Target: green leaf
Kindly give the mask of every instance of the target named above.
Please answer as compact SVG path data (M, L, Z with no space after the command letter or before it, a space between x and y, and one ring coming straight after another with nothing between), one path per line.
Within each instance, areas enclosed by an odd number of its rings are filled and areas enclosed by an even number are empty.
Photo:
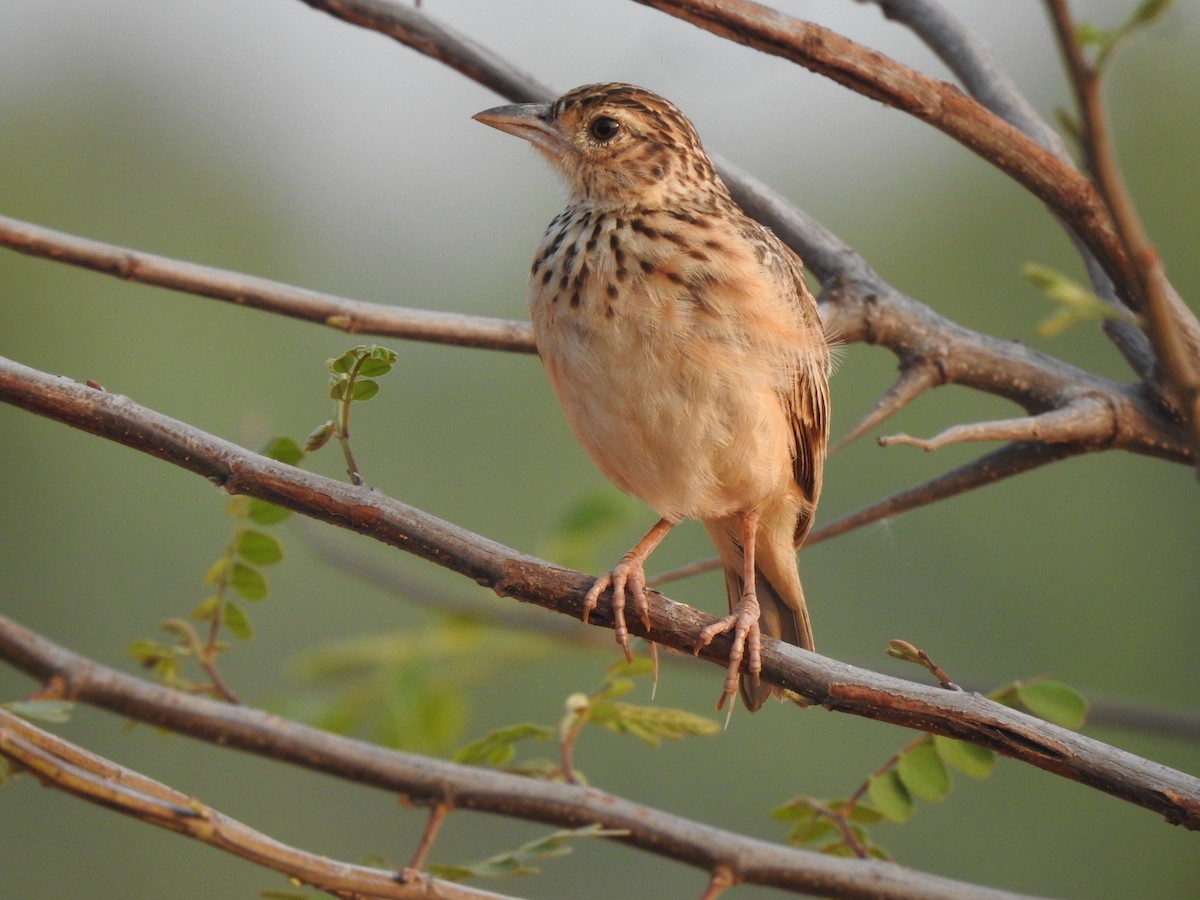
M270 565L278 563L283 557L283 550L278 540L272 536L261 532L249 530L244 530L237 536L236 552L243 559L256 565Z
M1132 16L1131 21L1141 24L1148 24L1153 22L1164 15L1173 4L1175 0L1143 0Z
M1076 40L1081 47L1094 46L1101 46L1111 41L1112 36L1110 32L1090 23L1082 22L1077 25L1076 32Z
M653 671L653 662L649 657L639 656L634 658L632 662L627 662L623 657L608 666L606 670L606 681L611 682L621 679L628 679L650 675Z
M330 399L341 402L346 399L351 382L348 376L344 375L332 380L330 385L329 394Z
M680 709L641 706L627 703L600 701L592 704L588 716L589 720L617 734L630 734L653 746L659 746L663 739L677 740L689 735L711 735L719 732L722 728L715 720Z
M996 766L997 758L993 751L973 744L935 734L933 738L934 747L944 762L968 777L982 779L989 777Z
M296 441L289 437L280 436L271 440L263 450L263 455L287 465L297 465L304 458L304 453Z
M786 840L793 845L803 845L840 836L841 832L830 818L822 816L798 825L788 833Z
M253 637L253 627L248 616L242 608L233 602L226 602L223 608L222 623L232 635L242 640L248 640Z
M221 605L221 599L219 596L213 595L208 597L194 608L189 615L193 621L204 621L209 619Z
M3 708L15 715L27 720L56 724L68 722L74 704L70 701L58 699L43 699L19 701L3 704Z
M339 375L349 373L357 363L359 358L357 351L365 348L356 348L345 352L341 356L327 360L326 365L330 372Z
M482 737L459 748L452 756L453 761L468 765L486 765L496 767L502 766L512 760L516 752L515 743L522 740L546 740L554 737L553 729L537 725L524 723L495 730Z
M1020 702L1033 714L1056 725L1072 729L1079 729L1084 724L1089 706L1084 697L1072 688L1061 682L1047 679L1019 685L1016 692Z
M379 392L380 388L378 382L370 379L360 379L355 380L351 393L351 399L362 402L372 399Z
M888 770L885 774L872 776L868 783L868 796L872 804L884 817L893 822L900 823L907 821L914 813L914 802L895 770Z
M392 370L392 363L381 359L373 359L369 358L360 365L358 372L358 376L363 377L374 378L383 376Z
M867 804L860 801L854 805L849 815L849 820L854 823L869 825L879 824L884 818L878 810ZM832 811L840 813L846 805L846 801L831 801L826 804Z
M240 562L235 562L232 567L230 577L230 585L236 592L246 600L257 601L265 599L268 594L268 587L266 579L257 569Z
M936 802L945 798L951 790L951 779L944 763L930 740L926 740L901 754L897 763L896 771L901 781L910 794L926 801Z
M1060 307L1056 312L1038 324L1037 333L1044 338L1054 337L1074 326L1089 322L1115 318L1136 323L1136 318L1127 312L1108 305L1087 287L1051 268L1035 264L1026 264L1021 271L1029 281Z
M461 881L471 877L507 877L536 874L540 871L534 864L546 859L562 856L571 853L570 841L583 838L627 836L628 831L605 829L593 824L576 829L559 831L526 844L513 851L495 855L481 862L469 865L448 866L432 864L427 867L430 872L448 880Z
M202 579L202 583L211 585L214 584L220 584L227 576L233 562L228 557L223 556L214 561Z
M369 352L367 358L371 360L382 361L392 366L397 361L398 357L397 353L389 348L378 345L373 345L368 348Z
M259 525L266 526L276 524L285 520L292 515L292 511L285 508L257 498L250 498L247 516L252 521Z

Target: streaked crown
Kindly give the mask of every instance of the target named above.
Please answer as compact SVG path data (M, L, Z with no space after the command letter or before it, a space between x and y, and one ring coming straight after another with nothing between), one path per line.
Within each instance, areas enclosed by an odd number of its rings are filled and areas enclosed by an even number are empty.
M689 205L730 202L728 192L716 174L691 123L672 103L645 89L626 84L608 83L579 86L549 104L524 104L500 107L477 114L475 119L531 142L564 177L574 200L610 207Z

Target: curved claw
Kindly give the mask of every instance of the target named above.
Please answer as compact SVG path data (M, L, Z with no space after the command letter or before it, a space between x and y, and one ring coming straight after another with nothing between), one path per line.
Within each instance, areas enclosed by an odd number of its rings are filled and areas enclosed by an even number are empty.
M761 632L759 624L760 607L754 592L748 590L731 613L706 627L697 639L693 652L697 653L719 634L733 631L733 642L722 692L716 708L719 712L737 693L742 660L746 661L746 674L758 685L761 671Z
M648 631L650 627L649 604L646 595L646 578L642 562L628 554L611 571L598 577L585 597L582 620L587 623L591 612L595 609L602 594L611 587L611 604L615 640L622 646L627 662L632 662L633 658L629 643L629 635L625 615L627 595L632 598L633 609Z

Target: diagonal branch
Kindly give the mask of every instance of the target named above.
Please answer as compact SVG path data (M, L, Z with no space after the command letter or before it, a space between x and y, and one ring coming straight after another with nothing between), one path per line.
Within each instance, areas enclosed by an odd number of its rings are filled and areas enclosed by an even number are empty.
M1071 225L1098 258L1135 311L1142 307L1140 288L1105 206L1093 186L1068 164L954 86L915 71L827 29L784 15L750 0L636 0L722 37L792 61L868 97L908 113L950 136L1022 185Z
M402 882L396 872L343 863L292 848L150 778L91 753L30 724L0 708L0 756L7 757L37 778L43 784L167 830L177 832L336 896L363 898L397 898L419 900L433 896L447 900L506 900L506 896L415 873Z
M579 619L591 578L520 553L364 487L345 484L278 463L120 397L0 359L0 398L17 406L146 453L204 477L234 494L245 494L370 537L449 568L497 592ZM976 695L944 691L858 669L770 639L763 648L763 679L828 708L965 740L1091 786L1162 814L1167 820L1200 829L1200 780L1154 765L1096 741L1012 711ZM696 652L697 639L714 618L664 597L653 602L648 627L638 618L628 624L631 632L685 652ZM699 657L726 666L733 639L723 634L698 651ZM589 621L611 629L612 619L607 593ZM1054 445L1019 445L1032 455L1064 452ZM18 666L28 653L17 647L7 657ZM56 673L43 667L27 671L45 679Z
M1043 120L996 61L987 45L971 33L936 0L874 0L887 18L901 22L910 29L953 71L970 94L987 108L1013 125L1069 165L1074 163L1060 135ZM1145 333L1139 327L1119 317L1104 320L1103 329L1137 374L1145 380L1155 376L1154 354ZM1117 297L1112 283L1094 255L1083 244L1075 231L1058 218L1080 254L1096 294L1113 308L1128 309Z
M936 363L920 362L903 369L900 376L876 403L851 429L848 433L831 446L830 453L837 451L858 439L910 403L927 390L942 382Z
M619 842L711 872L723 866L735 870L740 881L826 896L874 898L969 900L1011 900L1016 895L949 880L878 861L846 860L754 839L648 807L589 787L537 780L490 769L471 767L393 750L342 737L243 706L234 706L152 685L78 655L0 616L0 657L34 677L59 687L59 693L124 716L199 739L405 796L419 805L453 804L455 809L494 813L573 829L584 822L627 833Z
M903 513L1001 480L1086 451L1071 445L1018 442L1007 445L972 462L873 504L813 531L804 542L806 547L867 525L894 517Z

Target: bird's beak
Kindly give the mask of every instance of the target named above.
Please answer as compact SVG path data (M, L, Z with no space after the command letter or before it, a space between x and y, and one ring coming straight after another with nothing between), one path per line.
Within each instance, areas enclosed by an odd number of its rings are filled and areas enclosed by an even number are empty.
M528 141L551 158L559 157L566 148L566 143L560 133L549 120L550 104L539 103L498 106L478 113L471 118L484 124Z

